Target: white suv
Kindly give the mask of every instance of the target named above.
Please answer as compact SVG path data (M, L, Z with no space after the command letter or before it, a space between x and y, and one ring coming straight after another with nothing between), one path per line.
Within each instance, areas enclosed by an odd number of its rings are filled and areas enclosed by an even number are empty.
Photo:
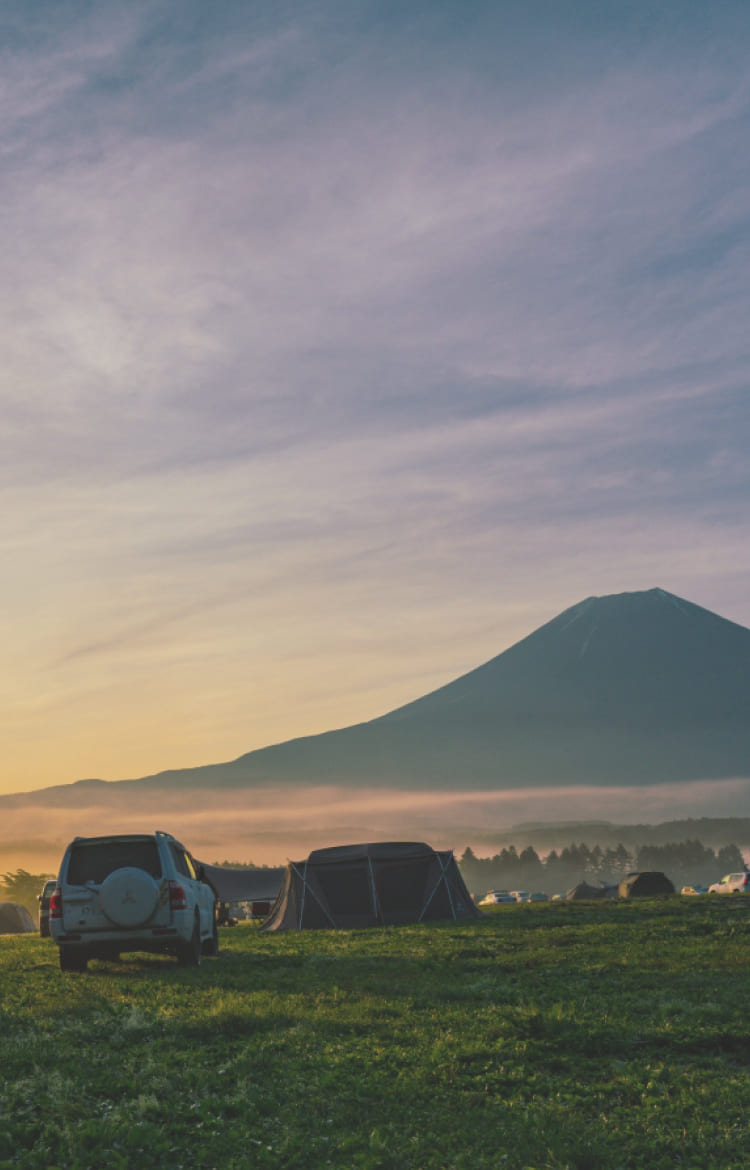
M50 899L50 934L59 947L60 968L64 971L85 971L89 958L115 958L123 951L156 951L173 953L184 966L199 966L203 954L218 954L216 907L217 899L200 866L174 837L158 830L153 834L115 835L89 838L77 837L68 845L62 860L55 890Z
M729 874L723 877L720 882L715 883L709 886L708 893L750 893L750 871L746 871L742 872Z

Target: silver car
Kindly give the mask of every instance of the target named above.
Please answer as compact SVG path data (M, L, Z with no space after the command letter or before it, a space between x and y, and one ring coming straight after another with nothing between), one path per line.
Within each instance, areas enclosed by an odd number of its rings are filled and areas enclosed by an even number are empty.
M500 904L514 904L516 900L509 892L493 890L487 892L477 905L482 906L488 906Z
M218 954L216 894L190 853L172 835L158 830L152 834L130 834L74 839L65 851L49 906L50 934L59 948L60 967L64 971L85 971L90 958L115 958L125 951L169 952L185 966L199 966L202 956Z
M750 893L750 871L732 873L724 876L720 881L709 886L708 893Z

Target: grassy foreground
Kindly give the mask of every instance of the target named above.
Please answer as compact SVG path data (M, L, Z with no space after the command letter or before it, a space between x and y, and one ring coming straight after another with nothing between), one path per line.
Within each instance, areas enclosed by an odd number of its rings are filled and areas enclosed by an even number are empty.
M221 933L222 955L196 971L181 970L169 959L133 955L116 964L92 963L88 975L61 975L54 944L33 936L0 938L0 1168L200 1168L289 1167L586 1170L684 1167L723 1170L747 1165L750 1110L750 897L502 907L469 924L265 936L247 924Z

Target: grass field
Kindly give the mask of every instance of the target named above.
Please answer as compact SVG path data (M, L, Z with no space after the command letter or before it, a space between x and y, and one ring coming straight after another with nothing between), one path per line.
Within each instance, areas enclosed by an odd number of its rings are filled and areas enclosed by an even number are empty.
M222 955L192 972L158 957L132 956L116 964L92 963L87 975L60 974L54 944L33 936L0 937L0 1168L208 1168L271 1167L564 1169L688 1167L721 1170L748 1165L750 1137L750 897L579 904L562 903L501 907L474 923L265 936L248 924L222 931Z

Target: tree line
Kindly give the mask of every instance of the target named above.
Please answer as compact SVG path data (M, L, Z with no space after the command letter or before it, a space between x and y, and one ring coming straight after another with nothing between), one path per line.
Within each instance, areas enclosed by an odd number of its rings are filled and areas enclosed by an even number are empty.
M602 850L597 844L591 849L585 844L572 844L559 851L553 850L543 858L529 845L519 853L513 845L490 857L479 859L468 846L459 859L460 870L471 892L480 895L491 889L521 889L561 894L584 880L593 885L617 883L630 872L653 870L664 872L678 889L687 884L709 885L728 873L744 869L743 854L736 845L723 846L716 851L695 840L661 845L647 845L629 850L622 844Z
M41 892L46 881L53 875L41 874L33 874L20 868L13 872L7 872L0 877L0 901L14 902L24 906L31 914L35 921L39 910L37 897Z

